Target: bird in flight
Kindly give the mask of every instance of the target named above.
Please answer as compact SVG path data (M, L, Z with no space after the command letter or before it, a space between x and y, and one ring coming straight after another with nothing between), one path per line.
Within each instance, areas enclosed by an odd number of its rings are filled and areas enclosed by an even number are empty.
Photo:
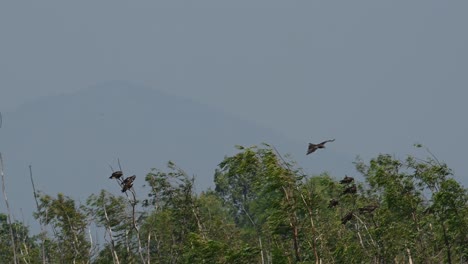
M325 146L326 143L335 141L335 139L331 139L333 140L327 140L322 142L318 144L309 143L308 148L306 155L308 155L314 152L318 149L322 149L326 147Z
M116 178L114 179L119 179L123 176L123 172L121 171L115 171L115 173L114 171L110 177L108 178L113 179Z

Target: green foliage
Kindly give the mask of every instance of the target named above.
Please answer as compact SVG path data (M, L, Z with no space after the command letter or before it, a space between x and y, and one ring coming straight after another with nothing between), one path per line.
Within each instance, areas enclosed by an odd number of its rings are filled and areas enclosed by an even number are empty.
M12 227L13 235L14 239L14 243L17 248L17 255L19 252L19 257L16 259L21 263L40 263L39 250L37 246L36 240L34 237L30 237L29 233L29 229L20 222L15 222L9 225L7 219L7 215L3 214L0 214L0 258L2 263L14 263L13 246L10 231L10 226Z
M74 200L62 194L55 197L39 193L39 210L35 215L46 227L46 233L31 237L28 228L17 222L9 225L5 215L0 214L0 255L5 263L13 263L13 249L9 227L13 230L19 263L42 263L42 247L47 263L260 263L412 263L464 263L468 258L468 191L455 180L449 167L432 156L425 159L410 157L402 161L384 153L367 162L357 161L356 168L360 175L351 183L341 183L329 174L307 175L291 161L284 158L270 145L264 144L259 147L236 146L238 153L223 159L214 174L215 188L196 193L194 189L195 179L170 161L167 170L154 169L145 177L147 190L137 194L133 189L125 194L114 195L108 189L89 196L85 205L77 206ZM104 231L104 243L93 245L86 233L94 225ZM356 191L344 191L354 186Z
M142 227L142 233L143 237L149 237L149 250L151 258L157 259L158 263L176 263L182 261L185 249L190 247L190 234L195 233L205 236L205 227L200 217L199 208L199 203L197 197L194 193L194 178L189 176L182 170L173 163L169 161L168 165L169 171L165 172L154 169L146 176L146 180L150 188L148 199L145 203L145 207L153 209L145 220Z
M52 262L62 263L87 262L90 258L90 245L86 235L88 224L86 216L75 204L74 200L60 193L55 198L44 194L39 194L39 212L35 214L35 218L41 218L42 223L46 225L50 225L54 234L53 240L48 241L47 245L48 253L47 257Z

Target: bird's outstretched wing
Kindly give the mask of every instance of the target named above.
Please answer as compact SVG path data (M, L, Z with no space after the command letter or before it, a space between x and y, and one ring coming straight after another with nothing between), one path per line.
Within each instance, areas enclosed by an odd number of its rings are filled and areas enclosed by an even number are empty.
M306 155L308 155L316 151L318 148L316 144L309 143L308 148Z
M309 143L308 148L306 155L308 155L314 152L318 149L322 149L326 147L325 146L326 143L335 141L335 139L330 139L332 140L327 140L322 142L318 144Z
M332 140L327 140L320 143L317 145L323 145L329 142L333 142L336 140L334 139L330 139Z

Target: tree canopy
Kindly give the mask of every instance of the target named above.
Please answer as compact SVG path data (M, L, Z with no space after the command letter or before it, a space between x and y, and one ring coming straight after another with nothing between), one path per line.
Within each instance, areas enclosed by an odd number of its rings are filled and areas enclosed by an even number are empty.
M79 204L72 198L60 193L54 196L34 191L37 199L37 211L34 215L43 228L41 234L31 235L24 223L7 221L7 214L0 214L0 255L4 263L285 263L467 263L468 257L468 191L455 180L449 167L431 155L423 159L411 155L403 160L382 153L368 162L356 160L356 171L346 175L308 175L291 160L284 157L268 144L248 147L237 146L238 152L221 160L214 174L215 188L195 192L195 179L171 161L166 169L152 169L145 177L135 176L125 177L125 172L118 171L109 181L117 181L123 189L116 194L111 188L102 189L100 193L90 195L84 204ZM144 184L143 191L137 192L132 185Z

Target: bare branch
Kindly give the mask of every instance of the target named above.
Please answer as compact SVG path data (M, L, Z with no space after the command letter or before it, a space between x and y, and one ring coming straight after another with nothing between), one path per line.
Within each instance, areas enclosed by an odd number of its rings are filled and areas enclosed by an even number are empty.
M3 159L1 153L0 154L0 173L2 181L2 189L4 196L4 198L8 213L8 222L10 231L12 247L14 256L14 263L16 264L17 262L16 246L15 241L15 237L13 231L11 216L11 211L9 205L7 196L6 192L5 183Z
M106 230L109 234L110 239L111 249L114 261L114 263L120 264L120 262L117 253L115 249L115 242L113 238L113 232L111 228L110 221L107 212L105 204L105 200L103 203L103 206L104 214L107 224L107 228Z
M316 231L314 222L313 217L313 213L312 209L307 202L304 196L304 195L299 188L298 184L294 184L295 188L300 195L303 203L307 209L309 215L309 219L311 224L312 232L312 236L315 237L316 235ZM273 146L272 147L276 154L281 160L283 164L280 164L283 168L290 172L294 172L293 171L290 165L282 156L276 148L277 147ZM313 239L312 247L312 251L313 251L315 257L316 263L319 261L319 258L317 250L316 243L315 239ZM305 175L305 173L301 170L302 174ZM318 240L319 236L315 238ZM308 196L311 196L310 192Z
M257 232L259 245L261 258L261 263L263 264L265 263L264 256L264 249L263 249L261 233L258 226L257 225L243 205L242 204L242 209L249 219L256 231Z
M45 246L45 229L41 217L38 217L41 230L41 239L42 243L41 247L42 253L42 259L44 264L46 263ZM33 179L32 167L33 166L29 165L29 169L31 182L32 183L33 193L37 209L38 214L39 212L39 204L37 199L37 195L34 182Z
M430 148L425 147L426 151L432 156L439 166L441 166L441 163L437 158L429 149Z
M117 161L118 161L119 170L122 171L122 168L120 163L120 159L118 157Z
M137 234L138 245L139 249L139 254L143 264L144 262L145 264L145 260L143 255L142 248L140 233L139 229L136 222L136 203L137 205L136 194L134 189L133 186L130 190L132 194L133 200L132 202L131 200L132 210L132 219L133 227L135 230Z

